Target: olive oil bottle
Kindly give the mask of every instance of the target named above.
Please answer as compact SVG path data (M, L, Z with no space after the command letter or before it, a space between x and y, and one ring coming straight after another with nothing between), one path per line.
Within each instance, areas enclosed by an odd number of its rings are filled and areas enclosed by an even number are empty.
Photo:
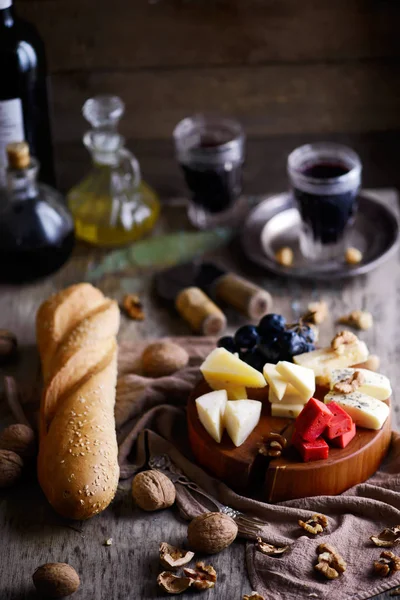
M131 152L124 147L124 139L117 131L117 125L124 111L124 105L121 99L115 96L99 96L86 101L83 107L83 115L91 124L93 128L84 135L83 142L91 154L93 163L91 171L83 180L70 190L68 197L68 204L74 219L76 237L84 241L100 246L110 247L128 244L144 236L154 227L160 213L160 203L156 194L141 178L139 163Z

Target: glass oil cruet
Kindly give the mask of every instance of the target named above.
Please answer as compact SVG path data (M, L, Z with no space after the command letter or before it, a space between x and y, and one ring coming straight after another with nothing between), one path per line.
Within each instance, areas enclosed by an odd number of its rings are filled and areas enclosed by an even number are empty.
M80 239L99 246L115 246L127 244L142 237L152 229L159 215L160 205L157 195L141 178L139 163L131 152L124 147L125 140L117 131L117 125L124 112L124 104L120 98L115 96L97 96L86 101L83 107L83 114L93 127L83 137L84 144L91 154L93 162L92 169L84 179L69 191L68 204L74 218L76 236Z

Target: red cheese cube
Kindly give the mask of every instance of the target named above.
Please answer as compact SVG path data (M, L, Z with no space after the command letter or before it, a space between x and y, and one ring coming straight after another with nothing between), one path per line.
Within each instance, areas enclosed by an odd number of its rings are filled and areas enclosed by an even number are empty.
M352 419L348 413L340 406L336 402L331 402L326 405L332 413L333 417L330 422L327 426L324 432L325 437L330 440L349 432L352 430L353 423Z
M305 441L314 441L319 437L333 418L333 414L325 404L314 398L311 398L297 417L295 426L296 430Z
M329 455L329 446L323 438L320 438L310 442L305 441L300 435L297 431L293 434L292 443L301 455L304 462L307 462L327 459Z
M330 439L331 444L342 449L344 449L355 436L356 432L356 425L353 421L352 425L351 430L338 436L331 440Z

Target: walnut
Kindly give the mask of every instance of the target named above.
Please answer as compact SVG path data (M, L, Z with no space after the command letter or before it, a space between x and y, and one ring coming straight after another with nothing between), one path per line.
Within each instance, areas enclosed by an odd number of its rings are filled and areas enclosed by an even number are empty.
M336 334L331 343L331 348L339 354L344 354L346 345L355 344L358 340L357 336L349 331L345 330Z
M289 549L289 545L278 547L271 544L265 542L259 537L257 537L257 543L256 548L262 553L268 556L280 556L284 553Z
M12 332L5 329L0 329L0 364L3 364L15 358L17 354L18 346L16 336Z
M388 550L385 550L381 552L379 560L374 561L374 569L375 573L382 577L387 576L395 572L400 570L400 557L396 555L392 552Z
M153 377L158 377L167 376L172 374L180 369L184 368L188 364L189 356L187 352L180 345L167 341L150 344L144 351L142 357L142 365L145 375Z
M316 325L320 324L325 320L328 315L328 304L324 301L317 301L308 304L308 311L302 316L302 321Z
M0 449L11 450L23 458L27 459L32 458L36 455L36 440L34 431L29 427L23 424L13 424L3 430L0 434Z
M19 455L12 451L8 450L0 450L0 489L10 487L16 483L22 475L23 467L23 461Z
M289 247L281 247L275 254L276 261L283 266L289 267L293 264L294 258L293 250Z
M283 450L287 444L287 440L283 436L278 433L271 432L266 438L262 445L259 449L259 453L265 456L273 458L281 456Z
M126 294L123 299L123 307L127 315L132 319L141 321L145 319L145 315L142 304L140 300L138 295L132 294Z
M345 255L345 259L348 264L353 265L359 264L362 260L363 256L362 252L358 249L353 247L348 247L346 250Z
M176 495L175 487L169 478L159 471L155 470L148 470L140 473L135 476L132 483L132 495L137 505L144 510L149 511L153 511L170 507L174 504Z
M253 591L250 595L245 595L243 596L243 600L265 600L265 598L257 593L258 592Z
M321 514L315 514L305 522L301 520L297 521L299 525L308 532L316 535L323 532L327 528L329 523L327 517Z
M192 580L192 585L195 589L200 590L204 590L209 589L214 587L217 579L217 574L215 570L211 565L207 565L203 562L198 562L195 569L184 568L184 574Z
M188 527L188 538L189 546L195 550L209 554L218 553L230 545L236 538L238 531L237 525L233 519L223 513L215 512L209 512L201 515L192 520Z
M193 552L187 550L183 550L173 546L165 542L160 543L159 551L160 561L163 566L175 569L183 566L187 564L192 560L194 556Z
M334 386L334 391L336 391L345 394L349 394L357 390L365 381L364 374L360 371L356 370L352 375L347 378L337 382Z
M171 572L164 571L158 575L157 580L158 585L165 591L171 594L178 594L183 592L187 590L192 584L192 580L188 577L178 576Z
M355 310L350 313L339 318L338 322L361 330L366 330L370 329L373 325L373 318L372 314L366 311L359 310Z
M378 547L392 547L396 545L400 542L400 527L399 525L392 528L385 528L382 532L377 535L370 537L371 541Z
M328 579L334 579L336 578L345 571L347 566L344 560L334 547L327 543L322 543L317 547L318 561L314 568Z
M33 575L33 582L39 595L45 598L63 598L76 592L80 584L80 580L78 575L74 568L65 563L49 563L43 565L37 569Z

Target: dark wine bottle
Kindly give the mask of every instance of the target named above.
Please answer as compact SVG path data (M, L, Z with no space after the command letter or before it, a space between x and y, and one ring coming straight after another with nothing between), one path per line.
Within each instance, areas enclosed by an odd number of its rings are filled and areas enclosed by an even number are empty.
M39 179L51 185L55 185L55 179L49 110L46 59L44 45L36 29L29 23L15 16L12 0L0 0L0 188L6 187L6 170L7 166L6 149L7 144L26 140L29 144L32 154L38 158L41 166Z

